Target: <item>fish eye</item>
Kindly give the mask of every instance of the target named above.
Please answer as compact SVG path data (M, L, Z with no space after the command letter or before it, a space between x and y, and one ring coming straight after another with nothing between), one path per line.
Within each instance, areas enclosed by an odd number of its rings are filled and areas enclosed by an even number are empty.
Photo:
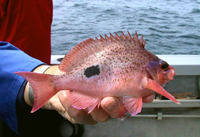
M162 61L160 65L163 70L168 70L169 64L167 62L163 61Z

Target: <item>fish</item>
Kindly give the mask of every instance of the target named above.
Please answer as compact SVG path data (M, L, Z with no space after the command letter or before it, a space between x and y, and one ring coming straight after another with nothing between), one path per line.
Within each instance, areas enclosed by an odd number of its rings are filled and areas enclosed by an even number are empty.
M59 65L59 71L63 73L59 75L41 74L33 72L14 72L24 78L31 83L30 84L34 92L34 104L31 113L35 112L40 108L52 97L58 92L62 90L70 90L69 96L69 100L74 108L79 109L87 109L89 114L95 108L100 106L100 103L103 98L108 96L120 98L128 112L133 116L141 112L143 103L142 98L156 92L169 99L175 103L180 104L180 102L163 88L169 81L173 80L175 73L175 69L167 63L149 51L145 49L146 41L143 40L143 34L139 40L137 31L133 37L128 31L126 35L122 31L120 35L117 33L103 36L87 39L79 43L67 53Z

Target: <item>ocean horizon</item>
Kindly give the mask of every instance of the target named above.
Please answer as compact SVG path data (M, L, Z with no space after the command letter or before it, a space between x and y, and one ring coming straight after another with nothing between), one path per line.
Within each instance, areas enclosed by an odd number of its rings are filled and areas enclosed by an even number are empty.
M54 7L52 29L52 54L64 55L72 48L80 42L88 38L94 38L102 35L116 32L120 34L122 30L126 35L128 30L133 37L136 30L140 37L142 34L147 42L146 47L147 49L156 54L189 54L196 55L200 54L200 0L170 0L166 1L160 0L126 0L122 1L118 0L53 0Z

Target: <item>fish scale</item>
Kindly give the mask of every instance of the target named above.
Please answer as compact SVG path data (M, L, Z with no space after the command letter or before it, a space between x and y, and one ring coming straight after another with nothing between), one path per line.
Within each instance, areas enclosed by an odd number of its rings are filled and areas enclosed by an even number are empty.
M102 99L105 97L110 96L121 98L127 110L131 115L135 115L141 112L142 106L142 98L149 95L154 91L179 104L179 102L161 86L172 80L175 74L174 68L170 66L164 61L145 49L146 42L143 41L143 36L139 39L136 32L133 38L128 31L127 36L122 32L120 36L116 32L114 36L110 32L110 36L105 35L105 37L96 38L94 39L90 38L80 43L67 53L59 66L60 71L62 71L62 75L60 76L44 74L40 74L32 72L17 72L15 73L27 79L30 83L34 92L34 105L31 112L34 112L44 105L51 97L61 90L72 90L69 94L69 100L74 108L80 109L84 109L88 108L88 114L96 107L99 107Z

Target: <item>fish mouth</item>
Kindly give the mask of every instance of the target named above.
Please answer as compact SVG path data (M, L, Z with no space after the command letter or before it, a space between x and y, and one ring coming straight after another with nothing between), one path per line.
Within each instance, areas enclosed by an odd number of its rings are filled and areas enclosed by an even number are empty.
M175 75L176 75L175 70L173 67L169 66L170 72L169 71L168 76L169 80L173 80Z

